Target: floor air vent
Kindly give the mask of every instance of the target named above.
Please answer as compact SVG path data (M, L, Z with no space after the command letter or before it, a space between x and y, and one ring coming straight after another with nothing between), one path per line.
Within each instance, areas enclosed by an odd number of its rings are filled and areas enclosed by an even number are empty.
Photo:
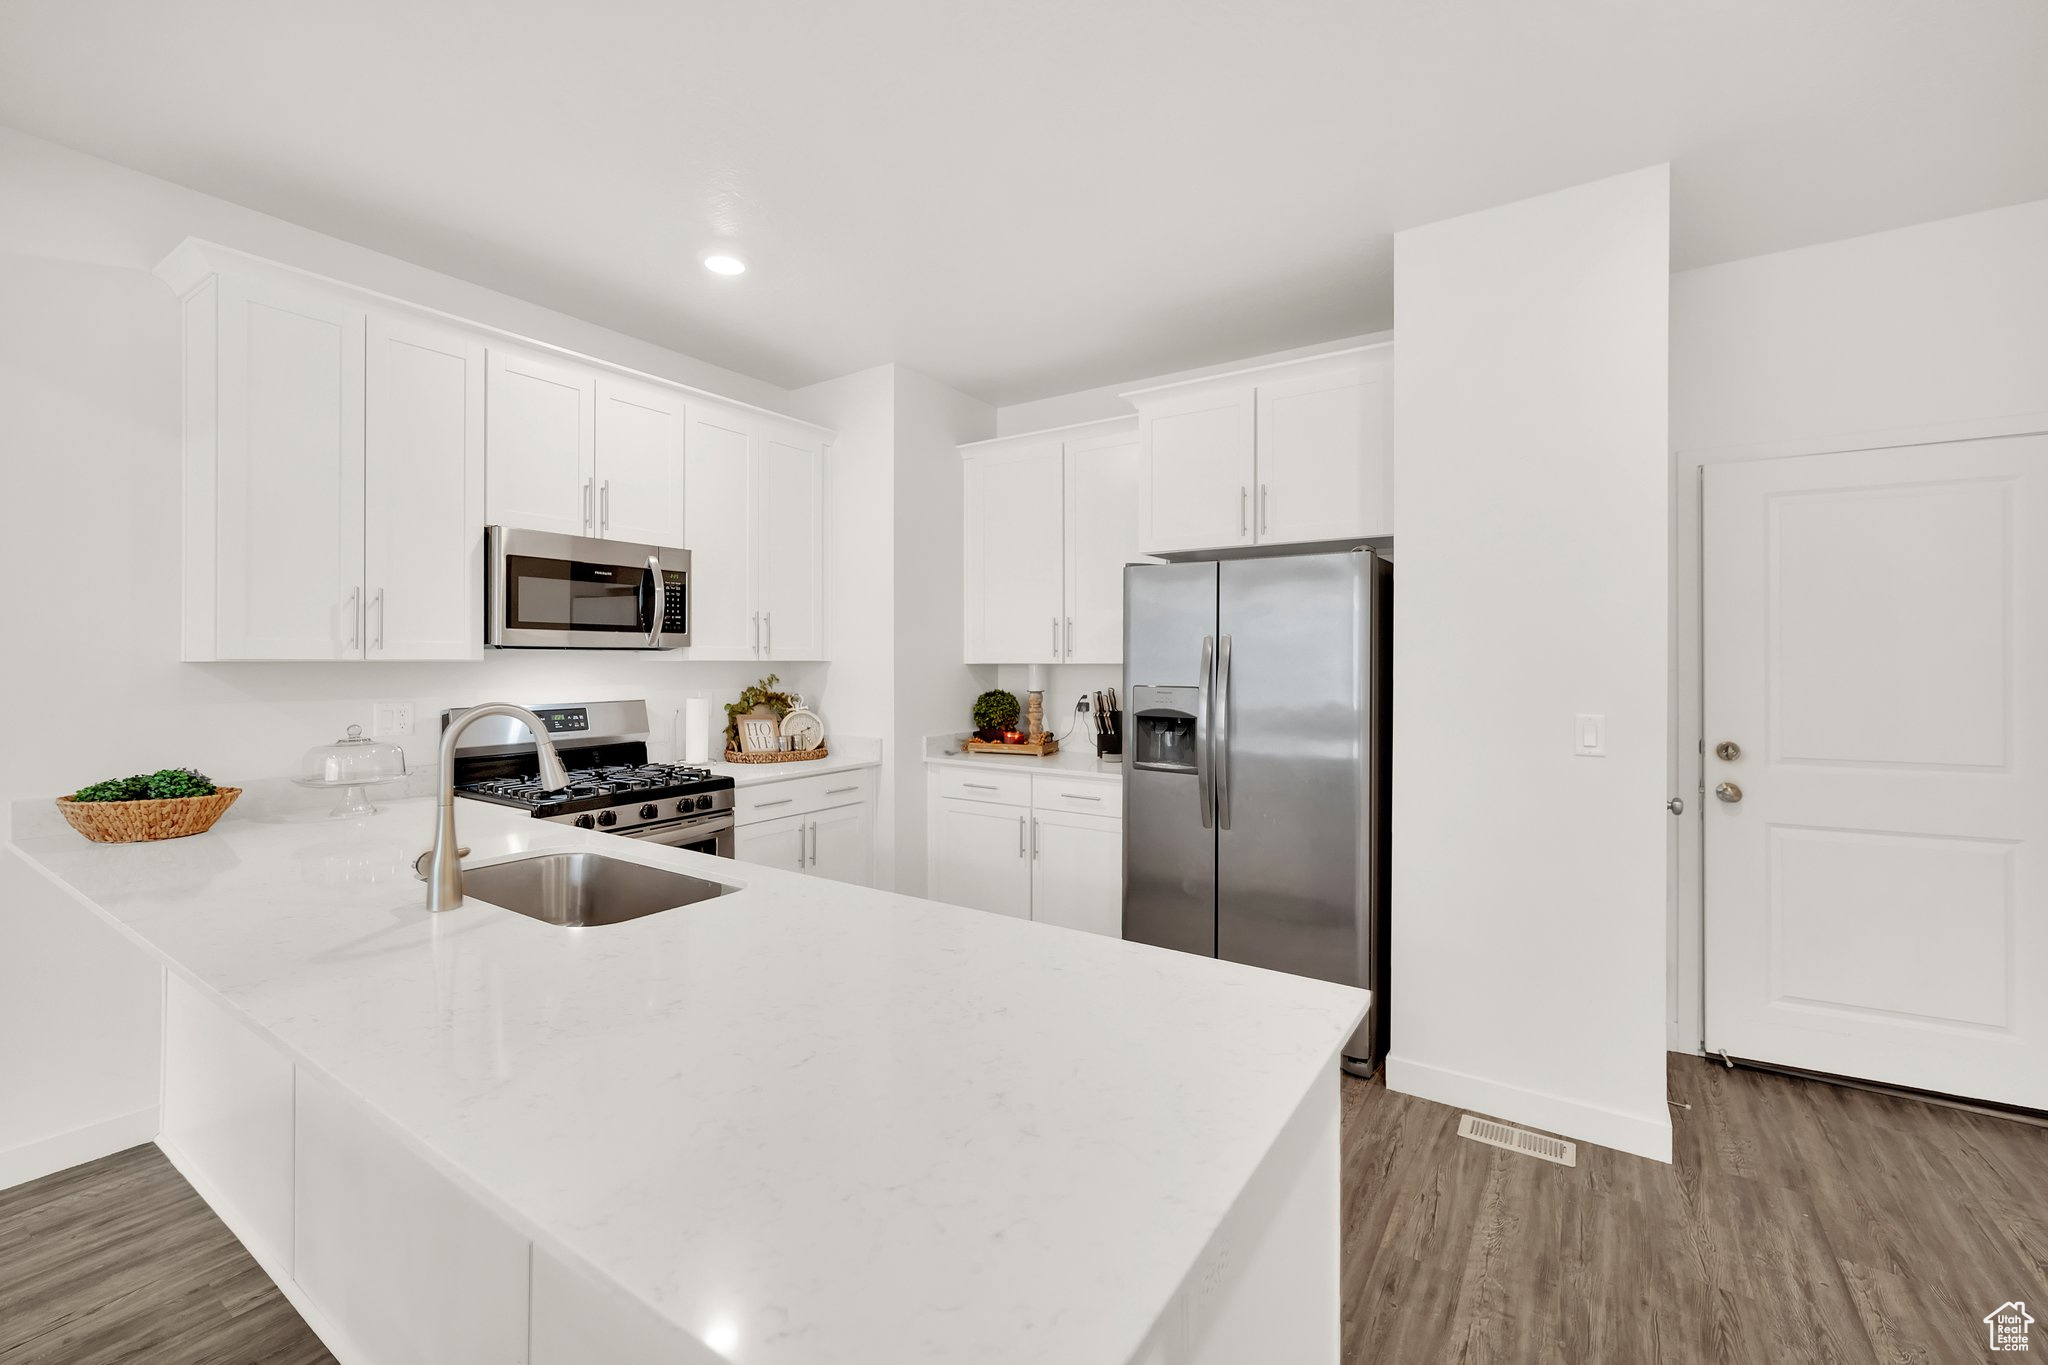
M1468 1115L1462 1115L1458 1131L1459 1136L1509 1150L1533 1156L1568 1167L1576 1167L1576 1143Z

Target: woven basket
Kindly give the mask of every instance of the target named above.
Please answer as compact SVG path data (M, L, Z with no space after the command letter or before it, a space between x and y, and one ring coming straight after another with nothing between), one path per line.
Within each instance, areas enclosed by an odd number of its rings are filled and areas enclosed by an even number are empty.
M211 796L132 801L78 802L69 797L58 797L56 804L69 825L90 840L104 844L163 840L199 834L211 828L243 792L239 787L221 787Z
M736 764L761 764L819 760L828 757L828 747L821 745L815 749L801 750L747 753L728 748L724 753L724 761Z

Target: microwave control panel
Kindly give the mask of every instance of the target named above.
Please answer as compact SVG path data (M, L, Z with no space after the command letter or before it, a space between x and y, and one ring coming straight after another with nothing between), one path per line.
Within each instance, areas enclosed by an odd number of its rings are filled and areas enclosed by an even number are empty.
M663 633L686 633L688 629L687 612L687 573L677 570L663 570L664 586Z

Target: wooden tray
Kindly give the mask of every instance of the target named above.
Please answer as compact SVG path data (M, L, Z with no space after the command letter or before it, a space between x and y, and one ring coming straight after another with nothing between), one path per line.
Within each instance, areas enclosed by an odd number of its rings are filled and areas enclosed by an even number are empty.
M738 764L764 764L819 760L828 756L829 749L822 745L814 749L749 753L728 749L724 751L724 762Z
M1059 752L1059 743L1056 737L1048 733L1038 740L1019 743L988 742L972 737L966 738L963 747L967 752L1045 757Z

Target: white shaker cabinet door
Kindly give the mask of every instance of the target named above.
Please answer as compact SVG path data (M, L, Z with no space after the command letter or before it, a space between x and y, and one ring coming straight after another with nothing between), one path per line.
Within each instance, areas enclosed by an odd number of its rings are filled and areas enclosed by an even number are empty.
M692 405L685 455L685 509L683 546L691 551L691 644L685 652L692 659L752 660L759 657L759 617L755 587L753 436L751 419L726 409Z
M809 815L793 815L739 826L735 831L734 849L736 861L793 871L807 870L809 854Z
M824 450L817 435L778 429L771 425L764 429L756 448L756 524L761 658L784 660L816 660L826 658L823 577L824 555Z
M1122 821L1113 818L1042 810L1034 813L1032 916L1035 920L1112 937L1121 937L1122 887Z
M371 659L416 660L481 658L483 643L483 582L485 349L481 339L427 323L373 316L368 320L364 555L364 655Z
M294 1278L321 1312L361 1349L356 1358L385 1365L524 1365L528 1340L529 1243L370 1117L359 1102L309 1070L300 1069L297 1084Z
M1063 661L1068 663L1119 664L1123 656L1123 581L1125 565L1145 560L1139 549L1138 522L1139 445L1134 431L1069 442L1066 457L1066 596Z
M686 407L683 395L673 390L611 376L601 376L596 383L596 534L602 538L660 546L686 546L684 528Z
M1031 917L1031 870L1028 855L1030 814L1024 808L942 797L934 801L928 860L931 899L1021 918Z
M1137 400L1140 408L1141 469L1139 494L1140 540L1144 552L1157 554L1253 545L1251 496L1255 482L1255 389L1250 383Z
M1261 544L1310 543L1391 533L1391 473L1388 393L1391 368L1384 364L1349 361L1337 366L1259 385L1257 393L1257 482L1252 501L1255 539Z
M491 524L572 535L590 535L595 527L594 431L595 373L570 364L495 346L490 348L487 405L487 519Z
M1065 606L1063 582L1063 446L1059 439L975 456L963 463L963 497L965 561L965 663L1059 663L1065 654Z
M873 885L874 839L873 810L867 802L825 809L810 816L810 869L814 875L855 885L868 886Z
M362 657L364 312L310 292L223 276L218 282L217 461L214 469L216 658L312 660Z

